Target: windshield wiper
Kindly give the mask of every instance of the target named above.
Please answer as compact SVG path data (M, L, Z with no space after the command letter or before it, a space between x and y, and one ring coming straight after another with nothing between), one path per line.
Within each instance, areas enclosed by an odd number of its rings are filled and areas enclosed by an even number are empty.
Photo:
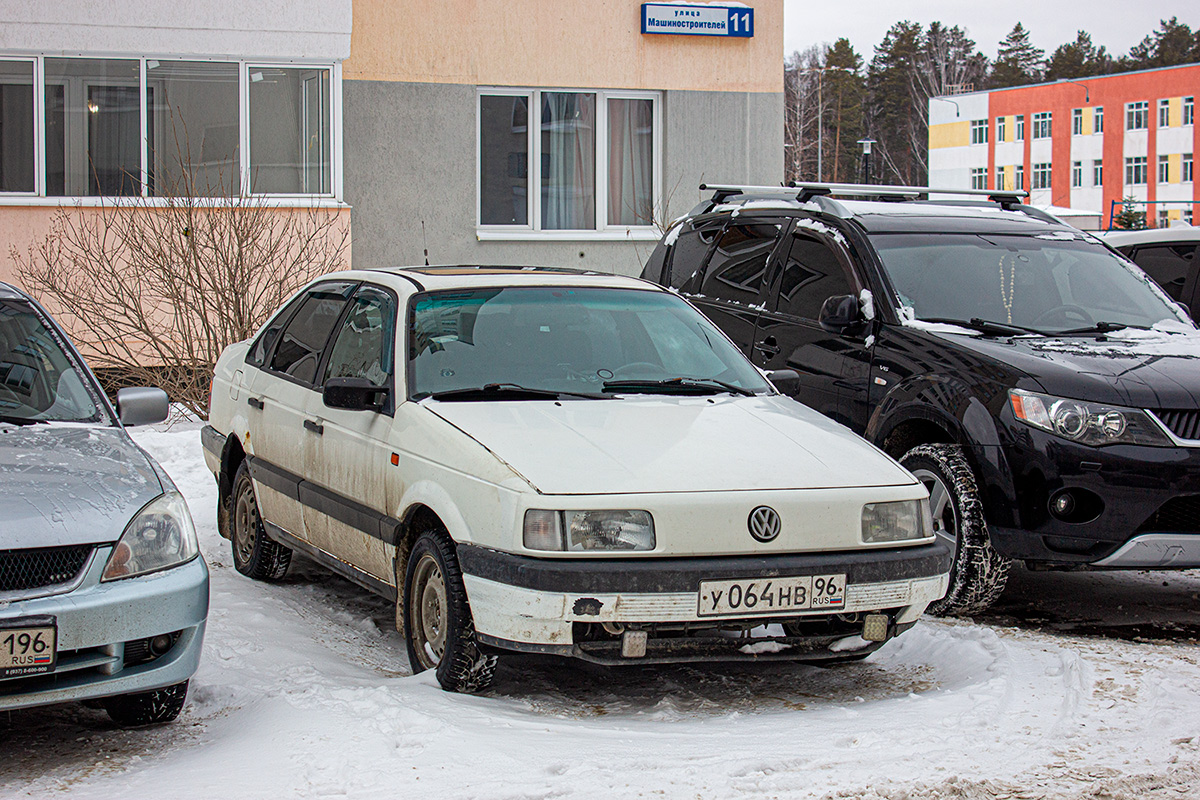
M1098 321L1094 325L1061 331L1055 332L1055 335L1069 335L1080 334L1103 333L1124 329L1151 330L1150 326L1131 324L1126 324L1114 323L1106 321Z
M977 318L966 320L951 318L921 318L917 321L958 325L967 328L989 335L1016 335L1033 334L1045 336L1046 332L1038 329L1011 324Z
M26 418L0 414L0 423L7 423L20 426L24 426L38 424L49 424L46 420Z
M603 391L607 393L631 393L674 394L678 393L693 394L704 394L726 392L743 396L755 396L754 392L727 382L713 379L677 377L672 379L652 380L610 380L603 383Z
M611 399L602 394L552 390L526 387L513 383L490 383L480 387L472 387L420 394L415 399L427 397L440 401L513 400L559 399L565 397L574 397L590 399Z

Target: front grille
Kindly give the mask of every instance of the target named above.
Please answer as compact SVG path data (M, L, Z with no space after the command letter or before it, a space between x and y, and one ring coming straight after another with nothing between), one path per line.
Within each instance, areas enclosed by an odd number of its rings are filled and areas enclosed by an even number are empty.
M1191 495L1172 498L1165 503L1139 528L1139 532L1200 532L1200 495Z
M1180 439L1194 440L1200 439L1200 410L1155 410L1155 415Z
M85 564L93 549L90 544L64 547L12 550L0 550L0 591L25 591L68 582L76 577Z

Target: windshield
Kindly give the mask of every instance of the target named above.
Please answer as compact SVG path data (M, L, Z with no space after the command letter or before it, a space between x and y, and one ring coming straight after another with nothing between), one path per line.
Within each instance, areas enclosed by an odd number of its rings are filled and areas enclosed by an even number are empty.
M698 312L675 295L660 292L607 288L539 287L449 291L419 296L415 299L409 335L410 395L415 398L486 387L600 396L639 381L658 385L659 393L694 394L694 381L723 383L743 392L772 391L762 375ZM661 383L683 378L680 382L663 387Z
M1164 321L1189 327L1174 310L1166 297L1145 275L1090 238L1063 233L1032 235L923 234L878 234L871 236L897 293L900 306L911 308L915 319L933 321L988 321L1050 334L1083 329L1107 330L1126 326L1148 328Z
M56 337L43 323L42 318L26 303L1 301L0 306L0 422L21 423L45 421L70 421L79 422L100 421L102 414L74 361L61 347Z

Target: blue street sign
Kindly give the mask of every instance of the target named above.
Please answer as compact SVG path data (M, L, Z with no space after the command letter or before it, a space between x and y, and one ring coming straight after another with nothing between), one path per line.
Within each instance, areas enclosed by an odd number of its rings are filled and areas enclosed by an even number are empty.
M642 8L642 34L692 35L746 38L754 37L754 9L746 6L724 6L704 4L669 3L643 3Z

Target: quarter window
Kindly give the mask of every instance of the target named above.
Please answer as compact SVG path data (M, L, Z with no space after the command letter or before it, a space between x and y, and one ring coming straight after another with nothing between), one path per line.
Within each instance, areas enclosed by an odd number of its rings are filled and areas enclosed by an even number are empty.
M1140 101L1126 104L1126 130L1139 130L1148 128L1148 101Z
M321 284L309 291L295 314L281 334L279 343L271 360L270 370L290 377L302 383L311 384L316 376L316 372L322 353L339 318L354 284L348 283Z
M708 253L721 231L723 224L719 219L698 223L691 219L682 223L683 227L671 249L669 286L685 291L695 290L695 279L704 263Z
M701 292L705 296L736 303L751 304L757 303L769 256L773 250L781 229L777 224L732 224L721 237L704 276Z

